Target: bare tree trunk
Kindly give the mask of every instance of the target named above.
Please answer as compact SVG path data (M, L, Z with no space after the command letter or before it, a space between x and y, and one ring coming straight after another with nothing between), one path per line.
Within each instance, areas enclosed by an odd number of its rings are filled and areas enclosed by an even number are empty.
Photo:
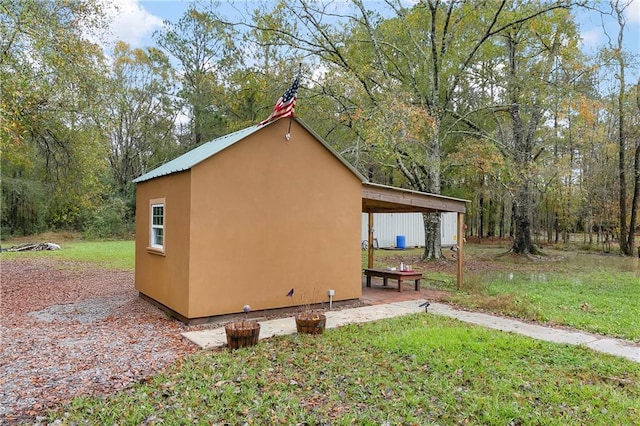
M513 245L511 250L516 253L523 254L529 254L537 252L535 251L531 237L531 213L532 199L529 182L525 181L520 187L516 196L517 199L515 205L515 225L516 231Z
M427 164L431 166L422 168L424 176L426 173L426 180L425 185L422 190L429 193L440 194L441 190L440 171L440 151L439 126L435 126L434 136L430 142L427 154ZM431 259L436 260L442 258L440 224L442 216L438 213L429 213L423 215L423 219L425 227L425 249L423 255L423 259Z
M479 216L478 235L481 240L484 236L484 228L485 230L484 221L485 211L484 202L484 198L482 194L481 194L479 198L478 207Z
M423 213L423 218L425 229L425 247L423 255L423 259L440 259L442 256L440 236L440 221L441 217L439 213ZM435 234L436 238L432 238Z
M488 211L489 211L487 236L491 238L496 236L496 219L495 206L492 198L490 198L489 201Z
M635 244L635 230L637 225L638 207L640 196L640 140L636 144L634 159L634 165L633 169L634 177L634 190L632 199L629 231L626 244L630 255L631 255ZM638 254L640 257L640 248Z
M619 216L620 236L619 241L621 254L630 255L630 249L627 245L628 230L627 225L627 185L625 151L626 147L626 143L624 131L624 67L621 62L620 71L620 92L618 98L618 111L619 115L618 126L618 141L619 147L618 165L619 187Z
M533 155L533 131L536 127L540 114L539 108L534 105L530 108L536 110L532 113L528 127L523 121L520 109L519 91L517 84L518 65L516 55L516 41L511 33L507 38L507 44L509 59L509 68L510 80L508 88L510 105L509 109L514 149L514 160L516 167L520 172L518 179L514 202L514 217L515 237L511 251L520 254L528 254L537 253L531 238L531 226L533 199L531 185L531 180L528 175Z
M439 129L436 123L434 135L425 148L425 156L426 160L424 165L413 162L410 158L406 161L403 155L396 155L396 162L398 169L408 181L412 189L428 193L439 194L441 190L440 175L440 142L438 132ZM442 256L440 234L440 213L423 214L423 218L425 233L425 249L423 255L423 259L440 259Z
M617 0L610 3L618 21L619 29L616 48L617 52L615 53L618 64L619 91L618 98L618 146L619 150L618 155L619 199L619 223L620 231L619 240L620 250L623 255L631 255L631 247L628 246L627 201L627 182L625 152L626 148L625 121L625 113L624 109L625 99L625 62L623 54L623 35L626 22L624 16L624 10L626 6L621 5Z
M504 200L502 200L500 210L499 231L499 239L503 239L505 235L505 215L506 213L505 208L505 204Z
M635 244L635 231L637 224L638 211L640 200L640 136L638 136L638 140L636 141L633 172L634 174L634 190L631 208L630 226L627 244L629 251L632 252ZM640 113L640 77L636 88L636 105ZM640 258L640 246L638 249L638 255Z

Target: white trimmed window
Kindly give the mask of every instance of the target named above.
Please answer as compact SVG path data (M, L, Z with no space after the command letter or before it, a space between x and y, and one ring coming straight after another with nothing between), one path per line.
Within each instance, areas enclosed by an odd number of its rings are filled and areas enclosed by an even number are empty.
M164 237L165 207L164 202L160 203L158 202L154 202L150 204L151 217L150 242L150 246L155 249L164 250Z

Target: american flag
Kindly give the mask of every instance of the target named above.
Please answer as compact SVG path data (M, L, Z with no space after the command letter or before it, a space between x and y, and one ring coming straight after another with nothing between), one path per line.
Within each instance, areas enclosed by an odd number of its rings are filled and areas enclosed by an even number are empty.
M297 97L297 92L300 80L300 72L294 80L291 86L286 90L282 96L276 103L272 112L268 118L260 122L257 126L261 126L283 117L290 117L294 115L295 104Z

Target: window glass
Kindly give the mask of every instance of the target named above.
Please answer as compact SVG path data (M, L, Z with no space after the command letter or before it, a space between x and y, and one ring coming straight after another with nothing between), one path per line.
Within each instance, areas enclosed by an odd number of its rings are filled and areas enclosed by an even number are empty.
M164 249L164 204L151 204L151 231L150 235L151 243L151 247L155 248Z

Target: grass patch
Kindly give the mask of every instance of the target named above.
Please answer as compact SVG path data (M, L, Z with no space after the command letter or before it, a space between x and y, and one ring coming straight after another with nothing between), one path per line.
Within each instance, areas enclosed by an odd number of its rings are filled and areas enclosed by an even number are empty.
M465 267L463 287L459 290L455 286L456 278L454 262L448 260L449 266L442 267L442 262L421 262L422 249L414 249L402 251L376 250L375 255L376 267L397 266L401 262L412 264L424 273L426 282L431 286L451 292L448 301L469 309L496 313L523 319L567 326L582 330L640 342L640 262L638 258L601 254L544 249L546 255L535 259L507 254L508 248L493 245L467 244L465 248ZM367 256L363 253L363 266Z
M54 259L60 261L57 266L62 268L69 267L75 267L64 262L87 262L106 269L127 270L133 270L135 267L135 241L67 241L60 243L62 250L50 251L2 252L2 259L41 258Z
M421 262L422 249L392 250L375 250L375 267L398 266L401 261L425 272L425 281L429 286L450 291L449 301L467 308L497 313L524 319L564 325L583 330L636 341L640 341L640 269L639 259L607 255L570 253L548 250L548 257L536 262L525 258L505 255L505 248L490 245L466 244L465 249L465 273L464 286L459 292L456 288L455 262L450 261L437 263ZM65 239L61 243L62 250L37 252L2 252L2 259L18 259L26 257L40 257L59 260L58 268L77 267L77 262L86 262L108 269L133 270L135 266L134 241L88 241ZM362 251L362 266L366 266L367 252Z
M640 284L636 273L596 269L560 273L556 272L542 274L532 273L501 274L487 273L482 276L474 276L470 281L479 281L483 284L474 284L451 296L450 301L468 308L494 312L525 319L564 325L587 331L636 341L640 341Z
M256 346L235 351L201 352L187 358L165 373L115 395L101 398L81 397L49 417L50 421L60 420L69 424L335 424L577 424L636 424L640 415L640 365L626 360L596 353L580 347L553 344L469 325L446 318L423 314L327 330L323 336L292 335L268 339Z

